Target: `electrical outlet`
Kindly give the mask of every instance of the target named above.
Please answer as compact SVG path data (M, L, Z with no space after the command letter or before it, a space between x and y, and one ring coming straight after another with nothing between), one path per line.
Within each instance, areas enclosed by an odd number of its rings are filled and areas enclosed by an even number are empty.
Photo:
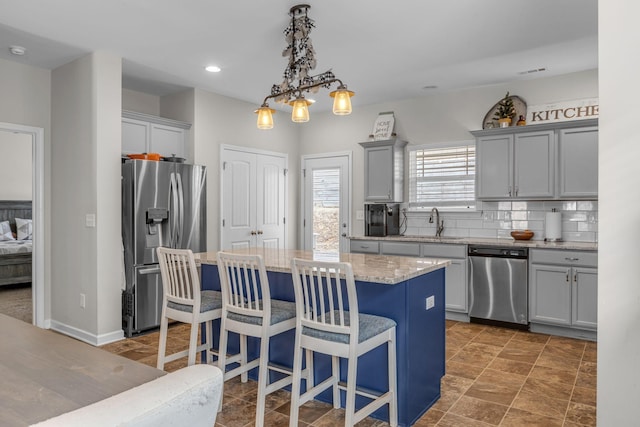
M434 297L433 295L426 298L426 310L428 310L434 307L435 305L435 295Z
M80 296L80 307L84 309L86 305L86 298L85 294L81 293Z
M85 221L85 226L89 228L93 228L96 227L96 215L94 214L86 214Z

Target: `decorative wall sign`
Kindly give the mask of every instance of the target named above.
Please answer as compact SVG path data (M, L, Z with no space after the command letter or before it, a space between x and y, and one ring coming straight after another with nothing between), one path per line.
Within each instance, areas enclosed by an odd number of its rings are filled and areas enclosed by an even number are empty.
M378 116L374 124L373 132L374 140L384 140L391 139L393 133L394 127L394 112L381 112Z
M579 120L590 119L599 117L599 98L589 98L567 101L563 101L555 103L537 105L529 107L527 114L527 124L537 124L558 122Z

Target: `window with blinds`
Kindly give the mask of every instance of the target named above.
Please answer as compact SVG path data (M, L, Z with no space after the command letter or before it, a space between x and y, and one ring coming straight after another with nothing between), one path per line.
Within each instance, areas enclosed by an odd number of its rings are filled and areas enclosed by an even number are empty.
M409 178L410 184L409 197L409 208L428 209L434 207L454 210L461 209L475 209L475 143L471 141L466 141L461 143L433 146L419 146L409 150Z

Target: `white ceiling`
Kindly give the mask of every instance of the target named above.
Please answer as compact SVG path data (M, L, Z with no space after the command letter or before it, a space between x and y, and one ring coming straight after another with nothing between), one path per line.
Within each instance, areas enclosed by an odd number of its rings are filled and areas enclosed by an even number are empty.
M356 94L352 101L355 106L425 96L431 93L563 74L597 68L597 0L437 0L322 0L311 4L309 15L317 25L310 35L316 51L318 73L330 69ZM0 58L52 69L95 50L111 52L123 57L123 87L157 95L162 95L194 87L246 101L259 106L273 84L281 82L286 60L280 55L286 46L283 31L289 21L288 10L298 2L290 0L179 0L0 0ZM330 108L329 98L323 89L316 97L319 101L313 108L317 110ZM28 49L24 57L11 56L8 48L18 44ZM203 70L209 64L219 65L223 71L214 75ZM545 67L545 72L520 73ZM423 89L433 84L438 89Z

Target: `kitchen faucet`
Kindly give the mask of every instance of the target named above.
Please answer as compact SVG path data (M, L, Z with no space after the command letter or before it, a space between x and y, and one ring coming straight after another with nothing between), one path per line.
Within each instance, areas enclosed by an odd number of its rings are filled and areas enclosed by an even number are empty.
M441 235L444 229L444 220L440 221L439 212L437 208L433 207L431 211L431 214L428 222L433 224L434 220L433 216L435 211L436 217L436 232L435 236L437 237L441 237Z

